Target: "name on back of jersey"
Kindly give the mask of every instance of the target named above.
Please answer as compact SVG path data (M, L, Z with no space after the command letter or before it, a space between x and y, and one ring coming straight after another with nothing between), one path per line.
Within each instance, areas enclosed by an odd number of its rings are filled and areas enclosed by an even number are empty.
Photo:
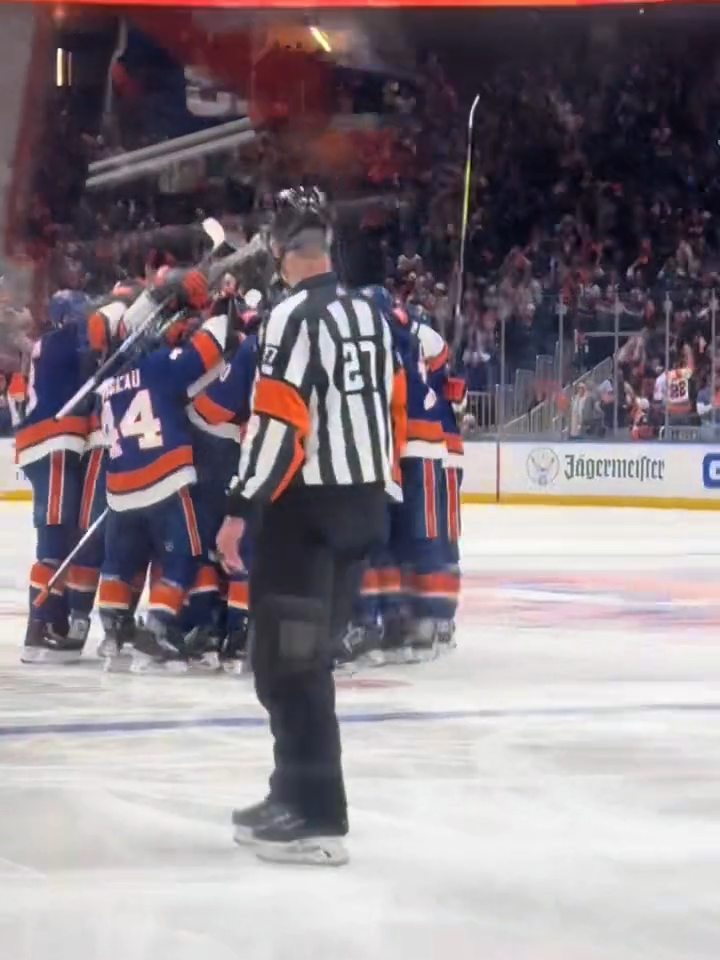
M126 373L117 375L104 381L98 389L98 392L104 400L126 391L139 389L142 385L141 380L141 374L139 369L134 369Z

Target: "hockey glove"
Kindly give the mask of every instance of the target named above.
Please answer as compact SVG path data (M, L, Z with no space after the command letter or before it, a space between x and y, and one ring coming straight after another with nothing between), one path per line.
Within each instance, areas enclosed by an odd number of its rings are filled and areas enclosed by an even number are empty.
M203 273L196 269L172 269L162 268L156 275L151 292L153 299L158 303L165 303L171 312L177 312L184 309L197 310L203 309L209 302L208 282Z

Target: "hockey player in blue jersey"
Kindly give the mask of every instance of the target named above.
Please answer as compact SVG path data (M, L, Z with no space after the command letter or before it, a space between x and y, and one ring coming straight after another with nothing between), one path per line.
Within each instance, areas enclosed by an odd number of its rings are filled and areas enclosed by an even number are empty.
M106 492L107 457L106 439L102 429L100 399L95 395L89 413L87 440L81 464L82 483L77 533L82 536L99 518L107 507ZM89 636L90 618L95 601L104 554L104 536L99 533L88 541L75 556L67 574L66 591L70 612L71 632L80 639ZM144 282L128 282L115 285L112 291L92 304L87 321L88 343L99 364L120 345L121 337L112 332L121 333L121 319L145 288ZM133 610L128 612L121 640L132 640L134 625ZM119 648L114 641L111 645L103 639L97 653L102 657L115 655Z
M454 589L454 598L447 603L449 619L440 621L439 626L440 650L445 651L455 646L455 617L460 596L461 582L460 554L461 518L461 506L460 501L463 477L464 444L459 423L467 406L467 385L461 378L447 377L441 385L438 399L447 450L447 458L443 473L443 487L441 491L441 508L443 520L443 534L445 550L445 572L448 600Z
M98 390L103 403L102 422L108 448L107 493L109 513L106 525L105 552L97 600L106 637L112 641L121 628L132 602L132 582L137 570L152 559L160 562L162 577L150 587L148 623L135 632L135 669L145 669L153 663L180 670L187 669L188 656L179 620L185 597L194 580L203 550L191 490L197 479L185 406L189 387L222 361L228 334L227 317L215 316L206 321L185 347L160 347L135 359L124 372L106 380ZM149 294L160 303L172 293L174 304L199 309L208 301L207 282L198 270L170 270Z
M435 654L436 632L433 619L438 613L436 580L443 563L439 518L439 487L445 450L442 431L437 413L428 411L434 403L434 396L427 384L427 370L417 328L393 302L387 290L379 286L363 290L383 311L391 324L395 349L403 368L404 380L402 394L405 401L397 452L400 462L401 497L388 505L387 542L372 559L366 572L357 606L358 621L345 637L345 646L362 655L378 641L382 649L380 661L423 659ZM445 359L440 349L433 357L432 369L442 366Z
M228 672L239 672L244 664L248 621L248 598L247 573L233 574L227 584L227 608L224 617L220 611L219 594L219 572L214 559L215 541L223 519L224 496L238 468L242 435L250 414L250 403L255 373L257 344L255 335L244 335L241 331L250 327L255 316L235 296L229 310L221 298L214 312L227 312L240 326L241 342L219 376L194 397L186 409L193 431L193 445L197 473L196 500L203 550L202 564L188 598L189 622L195 624L194 635L188 642L205 650L217 648L221 666ZM246 533L241 544L241 553L247 570L250 558L250 534Z
M408 415L407 442L401 461L403 501L397 508L390 544L392 553L400 568L400 593L404 614L399 623L395 622L384 643L386 659L414 660L433 658L437 653L439 638L439 623L449 616L448 587L444 574L445 565L441 497L443 470L447 455L436 389L439 378L443 377L447 360L447 348L441 337L409 309L408 313L395 309L393 320L408 376Z
M87 415L80 411L56 421L55 416L86 379L89 371L85 321L87 298L80 291L68 290L54 294L49 304L48 319L51 329L34 344L20 417L15 439L17 462L29 480L33 491L33 523L36 530L36 558L30 573L30 613L21 659L26 663L42 661L61 662L78 659L84 642L71 634L65 593L61 584L53 588L40 605L36 604L56 569L69 553L75 543L82 484L81 458L85 447L88 424Z

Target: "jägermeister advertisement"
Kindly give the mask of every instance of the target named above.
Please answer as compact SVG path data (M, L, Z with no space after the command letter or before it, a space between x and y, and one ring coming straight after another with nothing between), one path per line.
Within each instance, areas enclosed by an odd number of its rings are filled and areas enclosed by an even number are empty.
M661 457L654 457L643 454L636 454L630 449L627 454L617 454L617 448L609 448L607 454L603 454L601 444L596 447L597 453L587 453L573 450L572 445L568 444L569 449L541 447L531 450L527 458L526 467L528 479L538 487L551 487L559 478L571 482L606 482L631 480L641 483L664 481L665 477L666 461Z

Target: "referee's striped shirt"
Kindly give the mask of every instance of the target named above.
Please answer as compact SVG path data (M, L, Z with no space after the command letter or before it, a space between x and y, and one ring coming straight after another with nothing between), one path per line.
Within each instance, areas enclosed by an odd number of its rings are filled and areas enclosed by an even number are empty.
M289 484L328 485L392 484L394 453L391 408L395 386L395 367L390 325L370 301L339 288L335 275L326 273L297 284L288 298L274 308L261 335L251 417L242 447L238 482L228 497L227 514L245 517L254 504L275 500Z

